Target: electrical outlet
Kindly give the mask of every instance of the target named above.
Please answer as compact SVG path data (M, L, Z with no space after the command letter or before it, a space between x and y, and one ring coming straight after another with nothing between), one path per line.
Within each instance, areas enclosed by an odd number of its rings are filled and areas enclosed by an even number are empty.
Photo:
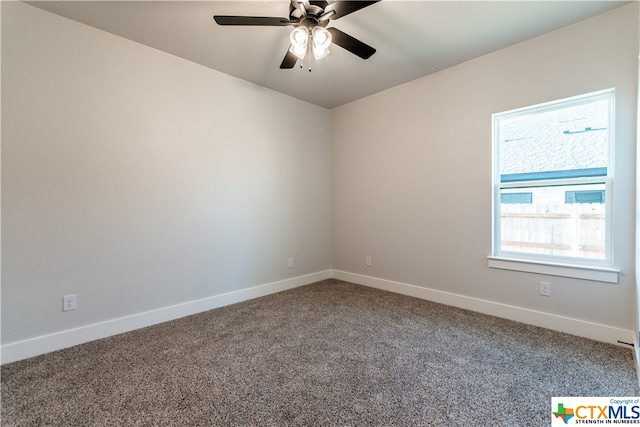
M71 295L63 296L63 311L67 311L76 310L77 308L77 304L76 295L75 294Z
M365 261L365 262L367 266L371 266L372 264L372 257L370 256L366 256Z
M294 266L294 258L289 258L288 261L288 266L289 268L293 268Z
M546 296L550 296L550 292L551 292L550 288L551 286L550 282L542 281L540 281L540 285L539 290L540 295Z

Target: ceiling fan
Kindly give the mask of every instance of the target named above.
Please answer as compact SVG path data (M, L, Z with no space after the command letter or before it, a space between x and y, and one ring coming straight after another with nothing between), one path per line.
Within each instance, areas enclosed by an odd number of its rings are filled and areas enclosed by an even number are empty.
M252 16L215 15L214 20L220 25L243 26L293 26L294 28L290 35L291 44L280 66L281 69L290 69L294 67L298 59L302 60L308 52L313 54L316 60L321 59L329 53L329 46L333 43L366 60L375 53L376 49L334 27L326 28L330 20L335 20L380 1L381 0L360 0L356 1L340 0L291 0L289 7L289 18Z

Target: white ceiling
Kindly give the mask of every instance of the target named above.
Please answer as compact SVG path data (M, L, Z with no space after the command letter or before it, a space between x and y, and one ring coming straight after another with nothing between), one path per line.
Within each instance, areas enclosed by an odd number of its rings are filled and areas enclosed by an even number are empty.
M289 46L289 33L293 27L234 27L217 25L212 18L214 14L233 15L288 17L289 0L236 1L51 1L28 2L38 7L231 75L326 108L332 108L576 22L628 3L624 1L419 1L385 0L331 22L329 27L335 27L376 48L377 52L369 60L364 60L334 45L329 56L313 64L312 72L308 72L307 59L303 69L280 70L279 66Z

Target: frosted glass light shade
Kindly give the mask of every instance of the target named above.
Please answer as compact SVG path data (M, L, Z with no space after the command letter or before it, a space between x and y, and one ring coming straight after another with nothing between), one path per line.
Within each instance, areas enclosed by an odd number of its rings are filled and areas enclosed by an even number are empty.
M298 57L298 58L303 59L306 53L309 37L309 30L305 27L300 26L296 28L291 32L290 37L291 44L290 51Z
M312 31L313 51L315 59L318 60L326 56L330 53L329 48L332 42L331 32L322 27L316 26L318 27L314 27Z

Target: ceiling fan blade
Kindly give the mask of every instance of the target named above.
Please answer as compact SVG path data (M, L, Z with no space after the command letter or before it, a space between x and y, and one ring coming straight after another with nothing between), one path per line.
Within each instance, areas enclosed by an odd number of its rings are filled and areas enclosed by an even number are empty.
M329 4L330 3L326 0L309 0L309 4L317 6L324 10Z
M327 9L335 12L335 14L331 16L331 19L334 20L346 15L354 12L376 3L381 0L361 0L356 1L340 0L342 1L337 1L331 4Z
M286 18L272 17L239 16L216 15L212 18L220 25L250 26L286 26L292 24L290 20Z
M294 67L298 59L298 57L293 53L289 50L288 50L280 66L280 69L290 69Z
M338 28L326 28L331 34L333 43L347 50L363 59L367 59L373 55L376 51L376 49L345 33L337 29Z

